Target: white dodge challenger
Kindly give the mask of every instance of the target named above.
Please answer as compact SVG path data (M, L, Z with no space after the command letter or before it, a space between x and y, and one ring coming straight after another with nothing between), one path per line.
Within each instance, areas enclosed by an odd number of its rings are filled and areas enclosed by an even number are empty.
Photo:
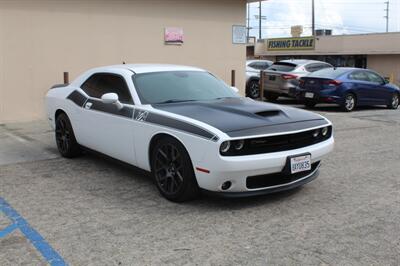
M256 195L291 189L305 184L317 177L322 157L331 151L334 145L332 125L327 119L317 114L299 109L261 102L239 96L235 90L207 71L192 67L168 65L117 65L92 69L86 72L67 85L57 85L50 89L46 96L46 108L49 121L54 130L58 149L62 156L70 158L79 155L84 148L90 149L151 172L161 195L172 201L184 201L195 198L201 191L232 197Z

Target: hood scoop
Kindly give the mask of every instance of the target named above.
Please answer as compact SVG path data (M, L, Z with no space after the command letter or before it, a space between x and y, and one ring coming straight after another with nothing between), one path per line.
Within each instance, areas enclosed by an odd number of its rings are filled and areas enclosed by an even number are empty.
M254 114L262 117L267 117L276 116L281 114L281 111L279 110L268 110L264 111L257 112Z

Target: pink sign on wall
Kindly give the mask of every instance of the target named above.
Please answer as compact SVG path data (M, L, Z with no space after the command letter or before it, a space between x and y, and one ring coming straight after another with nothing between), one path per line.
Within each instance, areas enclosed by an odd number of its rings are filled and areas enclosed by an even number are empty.
M184 40L183 30L182 28L172 27L166 27L165 30L164 39L166 44L183 44Z

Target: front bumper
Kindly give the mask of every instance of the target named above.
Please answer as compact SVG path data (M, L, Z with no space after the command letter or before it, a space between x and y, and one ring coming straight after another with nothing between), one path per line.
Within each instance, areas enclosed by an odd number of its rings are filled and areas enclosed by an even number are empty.
M321 164L318 162L318 167L311 172L300 178L290 182L272 186L264 188L259 190L240 192L219 192L204 190L203 188L202 192L209 195L230 198L236 198L256 196L269 194L284 191L293 189L299 187L308 183L317 178L319 174L319 168Z
M199 187L205 191L222 193L224 195L230 195L237 196L237 193L243 193L243 195L253 195L269 193L293 188L304 184L316 178L319 167L319 163L325 155L333 150L334 142L333 136L330 139L307 147L292 150L263 154L240 156L236 156L226 157L218 155L211 155L206 158L199 167L209 169L209 173L196 171L196 176ZM289 156L301 155L306 153L311 154L311 164L318 163L318 167L311 173L304 177L292 181L279 184L255 187L248 184L248 179L255 176L274 175L281 173L285 167ZM223 184L228 181L232 183L229 189L223 189Z

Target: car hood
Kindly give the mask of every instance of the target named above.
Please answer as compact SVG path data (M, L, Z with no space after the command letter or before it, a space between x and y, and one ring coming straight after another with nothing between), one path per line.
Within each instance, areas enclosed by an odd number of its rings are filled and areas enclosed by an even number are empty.
M154 104L153 108L194 119L205 123L233 137L252 135L260 135L265 134L299 130L318 126L327 125L329 122L320 115L300 109L273 104L255 101L250 98L228 98L212 101L207 101L187 102L164 104Z

